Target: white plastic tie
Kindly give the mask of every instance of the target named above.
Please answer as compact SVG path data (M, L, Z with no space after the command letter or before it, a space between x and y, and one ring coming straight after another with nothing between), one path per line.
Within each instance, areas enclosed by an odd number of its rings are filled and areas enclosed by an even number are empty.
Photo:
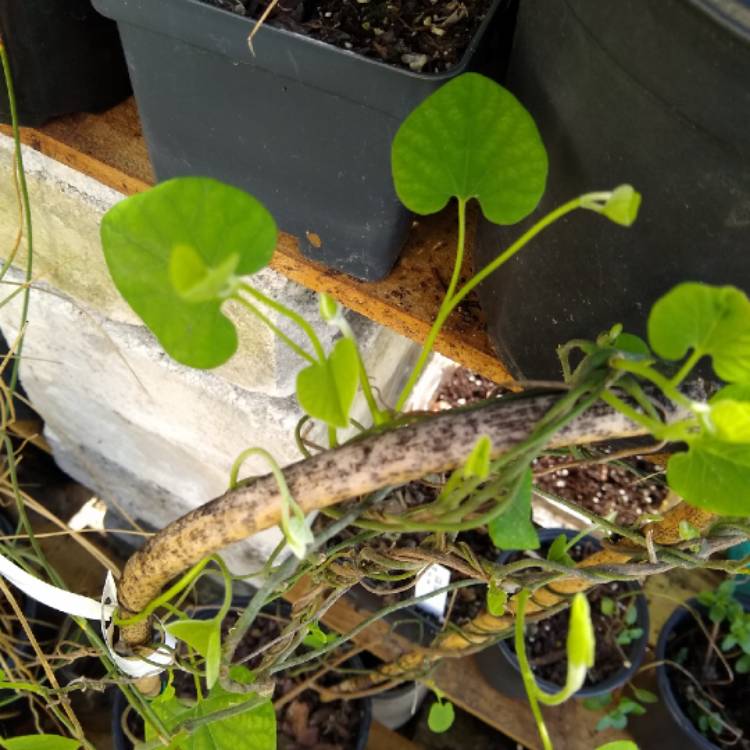
M121 672L133 678L137 678L159 674L173 662L176 643L175 637L165 633L164 643L145 659L140 657L123 657L116 653L113 646L113 634L114 630L113 617L118 601L116 584L111 572L107 572L101 601L67 591L43 581L32 575L4 556L0 554L0 575L29 597L52 609L74 616L92 620L99 620L101 624L101 631L111 658Z

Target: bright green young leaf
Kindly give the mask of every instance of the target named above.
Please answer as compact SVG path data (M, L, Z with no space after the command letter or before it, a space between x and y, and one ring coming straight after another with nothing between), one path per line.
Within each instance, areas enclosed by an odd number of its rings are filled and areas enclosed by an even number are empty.
M232 281L235 277L235 271L240 260L238 254L234 253L221 262L216 268L209 268L204 262L196 250L192 246L180 244L174 247L170 256L169 267L170 280L174 288L183 299L191 303L205 302L227 298L233 292Z
M690 442L688 451L672 455L667 466L667 478L669 486L689 504L723 515L750 516L750 444L732 443L701 436Z
M600 602L600 609L602 613L606 616L612 616L615 611L615 602L612 598L608 597L603 597Z
M652 349L659 355L669 360L680 360L691 350L702 356L711 356L716 375L726 382L750 383L750 302L744 293L738 289L728 286L720 287L688 282L677 286L655 303L650 314L648 324L648 336Z
M567 640L567 653L569 669L583 667L585 680L585 670L593 666L596 641L590 613L589 603L585 595L581 593L576 593L571 604L569 626Z
M322 319L327 322L330 322L336 319L340 311L337 301L329 295L325 293L320 293L319 298L319 308Z
M679 523L678 528L679 535L682 540L689 541L700 537L700 531L693 526L690 522L683 518Z
M721 401L726 400L741 402L750 402L750 384L735 383L724 387L712 396L708 403L713 405Z
M620 333L615 340L614 345L618 350L626 353L646 357L651 355L650 349L643 339L636 335L628 333Z
M641 202L641 195L630 185L625 184L617 187L613 192L602 208L601 213L615 223L628 227L632 225L636 219Z
M652 692L645 689L632 686L633 691L637 699L643 703L658 703L658 696Z
M177 638L183 641L205 658L206 666L206 681L209 688L213 687L218 678L221 653L221 622L215 618L210 620L196 620L192 619L175 621L166 625L166 630Z
M497 548L505 550L517 550L538 549L540 544L537 532L531 521L532 476L531 470L527 469L515 494L508 502L507 509L499 516L491 521L488 526L490 537Z
M564 534L560 534L555 539L550 546L547 553L547 559L551 561L556 562L567 567L575 567L575 562L569 554L568 549L569 538Z
M455 713L453 704L448 701L436 701L431 705L428 717L428 725L431 731L435 733L442 733L450 729L455 719Z
M632 741L619 740L608 743L597 748L597 750L639 750L638 746Z
M487 591L487 608L489 613L496 617L502 616L505 612L508 598L508 594L500 587L496 585L494 581L491 581Z
M76 750L80 747L80 743L76 740L55 735L43 734L36 734L34 735L22 736L6 739L0 737L0 746L6 750Z
M401 125L392 144L392 171L397 194L407 208L421 215L435 213L445 206L450 198L477 199L487 219L497 224L512 224L521 220L534 210L544 191L547 173L547 154L533 119L512 94L493 81L475 73L466 73L445 84L417 107Z
M245 750L276 750L276 719L272 703L267 699L258 705L236 715L200 726L189 736L170 746L170 750L225 750L229 748L241 748ZM183 722L207 716L255 699L255 694L231 693L216 684L205 699L191 707L183 705L172 693L167 700L152 701L152 708L171 732ZM156 735L147 725L146 740L154 739ZM239 682L245 681L232 668L231 676Z
M735 401L727 398L723 398L716 402L712 402L711 419L720 440L732 443L745 443L750 444L750 401Z
M202 368L216 367L230 358L237 348L237 334L233 325L221 311L223 287L231 275L243 276L255 273L269 262L275 247L277 230L273 218L257 200L240 190L208 178L188 177L169 180L145 192L125 199L109 210L102 221L101 234L105 257L115 285L124 298L152 331L170 356L187 365ZM210 290L220 292L215 298L207 298ZM190 301L183 296L186 292L200 301Z
M337 636L333 633L327 634L322 630L317 622L313 622L308 625L308 633L303 640L303 644L310 648L317 649L325 647L329 643L336 640Z
M355 343L350 338L340 338L325 362L310 365L298 373L296 387L298 400L303 409L312 417L320 420L331 426L343 428L349 426L349 414L356 392L359 381L359 362Z
M583 704L586 709L594 711L600 711L609 706L612 702L612 694L608 692L603 694L587 698L582 701Z
M481 479L486 479L489 474L492 444L489 436L483 435L477 441L468 457L464 466L463 473L465 478L475 477Z

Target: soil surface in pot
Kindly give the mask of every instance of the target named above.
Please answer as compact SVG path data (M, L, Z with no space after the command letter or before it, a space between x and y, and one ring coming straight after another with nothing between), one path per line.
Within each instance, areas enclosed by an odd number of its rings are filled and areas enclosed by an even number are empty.
M708 637L691 617L676 628L666 647L666 658L679 664L692 675L694 680L675 668L667 670L678 703L684 714L690 718L697 730L700 717L710 710L743 735L739 740L733 732L726 730L718 735L709 730L705 733L709 741L721 748L735 748L739 750L750 750L750 715L747 708L750 703L750 674L735 673L733 681L728 681L726 670L714 653L707 654L709 647ZM724 622L720 627L715 642L720 645L729 630ZM710 697L723 707L722 711L696 688L696 681ZM704 618L707 633L712 632L712 623ZM731 659L731 653L726 655Z
M669 491L663 479L663 471L639 457L630 458L618 465L596 464L572 468L561 468L555 471L550 471L557 465L570 463L570 457L542 456L534 462L534 472L545 471L536 475L534 482L537 487L551 495L563 498L601 516L615 514L617 523L627 527L635 524L643 513L656 513Z
M370 0L366 2L343 2L339 0L280 0L272 10L266 23L311 37L358 54L418 72L431 73L447 71L459 62L490 7L492 0ZM264 0L202 0L208 4L248 17L258 18L268 5Z
M635 595L623 582L612 582L595 587L587 592L596 639L595 664L588 672L585 686L593 686L599 684L621 670L629 659L632 645L619 645L616 640L619 633L627 628L624 618L628 605L635 601ZM566 644L568 631L569 611L565 610L535 623L528 623L526 630L526 645L529 661L536 676L560 686L565 684L567 669ZM568 551L575 562L584 559L596 551L598 547L584 539ZM606 598L613 600L616 608L614 614L606 615L602 612L602 601ZM509 561L519 560L525 556L521 553L510 555ZM506 644L515 652L512 639ZM542 553L547 553L544 547Z

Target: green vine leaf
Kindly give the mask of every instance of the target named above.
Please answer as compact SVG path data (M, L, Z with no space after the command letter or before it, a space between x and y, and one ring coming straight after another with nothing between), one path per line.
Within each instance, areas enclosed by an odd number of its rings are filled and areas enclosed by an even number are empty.
M212 688L218 679L221 655L221 622L217 618L209 620L197 620L191 619L174 621L166 625L165 629L177 638L185 642L205 659L206 677L206 682L209 688Z
M499 516L491 521L488 526L490 537L497 548L505 550L518 550L537 549L540 545L538 534L531 521L532 475L531 470L527 469L515 494L508 501L507 509Z
M447 731L453 725L455 718L455 713L453 704L448 701L442 701L438 700L431 705L428 717L428 725L431 731L435 733L442 733Z
M463 474L465 478L475 477L479 479L485 479L489 476L492 445L490 438L483 434L477 441L466 460L463 470Z
M242 712L226 718L210 722L197 728L188 736L180 736L168 746L170 750L178 748L182 750L225 750L229 748L241 748L249 750L276 750L276 718L272 703L267 700ZM168 729L173 732L183 722L203 718L256 699L256 694L230 693L217 684L203 700L192 706L187 706L179 701L172 690L166 700L158 699L152 703L152 708ZM146 740L156 739L155 731L146 724ZM231 677L239 682L247 682L246 678L237 679L237 667L232 667Z
M548 167L546 151L533 119L512 94L491 80L476 73L465 73L448 82L419 105L401 125L392 144L392 170L397 194L406 207L418 214L424 215L438 212L453 197L465 200L476 198L488 220L498 224L510 224L520 221L535 209L544 191Z
M336 343L331 353L323 363L316 363L305 368L298 373L296 385L297 397L302 408L312 417L320 420L333 427L346 428L349 424L349 413L355 397L359 381L359 362L355 343L350 338L341 338Z
M690 442L688 451L674 455L670 459L667 466L667 479L670 487L690 504L721 515L750 516L750 444L724 442L706 435L702 435Z
M630 741L622 740L610 742L603 745L596 749L598 750L639 750L638 746L634 742Z
M505 590L500 587L492 580L488 586L486 599L488 612L495 617L500 617L505 613L508 599L508 595Z
M609 198L601 209L601 213L615 223L628 227L632 225L636 219L641 202L641 195L630 185L624 184L615 188Z
M186 177L166 181L145 192L125 199L110 209L102 220L101 235L106 262L117 289L155 335L168 354L181 363L198 368L211 368L225 363L237 349L237 335L234 326L221 311L232 277L253 274L268 264L275 248L277 232L273 218L256 199L240 190L208 178Z
M750 383L750 302L743 292L731 286L717 287L688 281L677 286L655 303L651 311L648 322L648 336L652 349L660 356L669 360L680 360L692 349L696 357L711 356L716 375L726 382Z
M76 740L56 735L42 734L37 734L33 735L21 736L7 739L0 738L0 746L6 750L76 750L80 747L80 743Z

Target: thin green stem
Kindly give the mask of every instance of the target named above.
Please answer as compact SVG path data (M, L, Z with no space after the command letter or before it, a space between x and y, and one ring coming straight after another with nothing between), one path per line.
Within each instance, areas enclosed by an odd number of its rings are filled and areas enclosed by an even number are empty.
M601 399L613 408L620 412L634 422L644 427L650 431L653 436L660 437L663 433L664 425L639 412L610 391L606 391L601 394Z
M669 381L671 385L675 388L679 386L703 356L702 352L694 350L683 364L680 369Z
M321 343L317 335L311 325L299 314L273 299L251 286L245 283L240 283L239 289L280 314L286 317L296 324L307 336L314 348L317 359L322 363L325 359L325 354ZM232 299L243 299L238 295L234 295Z
M522 589L517 596L517 602L514 635L514 645L524 686L543 746L544 750L554 750L542 715L538 700L538 688L526 653L525 636L525 608L531 592L527 589Z
M121 619L115 614L114 620L116 625L121 627L134 625L148 618L157 609L163 606L192 584L199 576L204 569L212 560L216 561L216 558L209 557L204 559L194 566L174 584L158 597L150 602L141 612L129 618Z
M26 283L24 289L19 331L23 331L28 315L30 292L30 283L32 278L33 264L33 232L31 208L23 159L16 99L10 63L5 46L4 40L0 39L0 55L7 92L11 118L18 183L21 194L26 227L27 251L25 278ZM17 347L16 354L9 381L9 391L13 391L17 382L24 336L20 336Z
M444 296L436 318L421 351L419 358L412 371L407 382L402 391L394 409L398 412L402 411L425 366L434 346L435 341L449 313L447 310L458 283L463 263L465 248L466 205L466 199L459 199L457 204L458 212L458 227L457 248L453 271L448 288Z
M611 365L614 369L627 372L638 376L648 380L661 389L663 393L671 399L677 404L687 409L691 409L693 403L688 397L681 393L673 383L646 363L616 357L611 360Z
M371 414L374 424L379 425L385 424L388 420L387 414L380 410L375 399L364 362L360 350L353 332L348 322L344 319L343 315L339 314L336 324L339 328L344 336L349 339L354 343L357 357L360 380L364 396Z
M238 295L232 298L241 304L258 318L281 340L293 351L299 356L314 365L317 361L307 352L287 335L277 326L261 311L257 307L247 300Z

